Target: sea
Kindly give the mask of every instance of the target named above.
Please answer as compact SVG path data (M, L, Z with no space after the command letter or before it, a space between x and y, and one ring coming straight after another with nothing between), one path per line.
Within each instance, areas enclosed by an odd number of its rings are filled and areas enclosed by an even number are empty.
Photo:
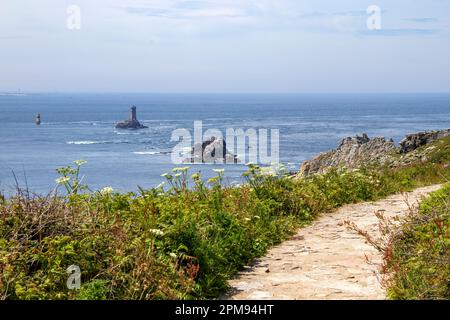
M84 182L94 191L108 186L120 192L137 191L139 186L145 188L155 187L165 180L161 175L180 165L172 163L170 152L177 143L170 140L175 129L185 129L193 133L194 121L202 121L203 129L217 129L225 134L226 129L279 129L279 160L291 171L298 170L302 162L322 152L335 148L342 138L367 133L370 137L381 136L394 139L397 144L406 134L420 131L450 128L450 94L186 94L88 93L36 93L21 95L0 95L0 193L13 194L17 184L37 194L45 194L56 187L56 168L73 164L74 160L82 159L87 161L80 172ZM241 175L246 169L245 160L238 164L191 164L190 173L200 171L205 179L217 174L212 169L224 168L225 172L225 183L232 185L242 183ZM149 128L138 130L115 130L116 123L129 117L129 109L133 104L137 107L138 120ZM35 115L41 113L41 125L35 125Z

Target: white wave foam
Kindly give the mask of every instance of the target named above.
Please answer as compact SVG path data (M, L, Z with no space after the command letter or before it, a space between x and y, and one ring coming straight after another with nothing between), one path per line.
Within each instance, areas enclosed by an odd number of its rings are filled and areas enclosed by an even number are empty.
M87 140L85 141L67 141L66 144L77 145L84 145L103 144L126 144L131 142L127 140L122 140L104 141L95 141Z
M168 150L163 150L159 151L139 151L133 152L133 154L144 155L155 155L159 154L160 155L166 155L171 154L172 151Z
M161 152L155 151L140 151L136 152L133 152L133 154L142 155L152 155L161 154Z
M96 144L103 143L99 141L68 141L65 143L69 144L80 145L85 145Z
M120 135L140 135L144 134L140 132L136 132L124 131L122 132L118 131L114 131L115 134Z

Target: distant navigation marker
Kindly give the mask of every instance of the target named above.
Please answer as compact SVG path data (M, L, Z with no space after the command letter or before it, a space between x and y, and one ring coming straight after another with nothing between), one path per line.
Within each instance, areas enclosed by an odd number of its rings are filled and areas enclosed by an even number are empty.
M41 123L41 117L40 113L37 113L36 118L35 116L35 121L36 125L40 125Z

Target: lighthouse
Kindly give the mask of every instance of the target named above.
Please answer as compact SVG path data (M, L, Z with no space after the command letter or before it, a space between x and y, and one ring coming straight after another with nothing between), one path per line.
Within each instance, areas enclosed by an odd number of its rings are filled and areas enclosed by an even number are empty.
M130 110L130 121L137 121L136 108L137 107L133 105Z
M136 106L133 105L130 109L130 116L128 120L123 121L116 124L116 128L119 129L141 129L148 128L140 123L137 119L137 115Z

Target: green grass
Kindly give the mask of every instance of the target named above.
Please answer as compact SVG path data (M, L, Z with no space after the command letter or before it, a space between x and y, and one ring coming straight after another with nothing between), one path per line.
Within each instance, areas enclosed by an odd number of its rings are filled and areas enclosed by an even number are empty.
M204 299L217 297L227 289L227 280L246 264L266 253L268 248L286 239L299 227L310 222L322 212L329 211L348 203L378 199L393 193L447 180L450 176L448 147L450 140L442 140L426 162L417 162L401 168L368 168L350 172L332 170L326 174L303 179L289 177L281 171L270 176L257 166L251 166L245 175L247 183L239 187L224 186L222 171L217 171L217 176L204 183L198 173L190 176L186 168L176 168L173 173L165 174L169 188L160 187L135 193L120 194L108 189L92 191L80 184L78 177L82 163L77 162L75 168L68 167L57 170L62 176L59 181L69 195L30 196L19 189L15 196L8 198L0 196L0 298L7 299ZM68 277L66 270L71 264L79 266L82 274L80 290L69 290L66 285ZM193 187L186 188L189 180Z
M392 255L387 257L387 264L388 270L392 275L388 282L388 294L391 299L450 299L450 184L446 184L442 189L434 193L421 203L418 213L411 216L403 226L400 234L394 238L392 245Z

